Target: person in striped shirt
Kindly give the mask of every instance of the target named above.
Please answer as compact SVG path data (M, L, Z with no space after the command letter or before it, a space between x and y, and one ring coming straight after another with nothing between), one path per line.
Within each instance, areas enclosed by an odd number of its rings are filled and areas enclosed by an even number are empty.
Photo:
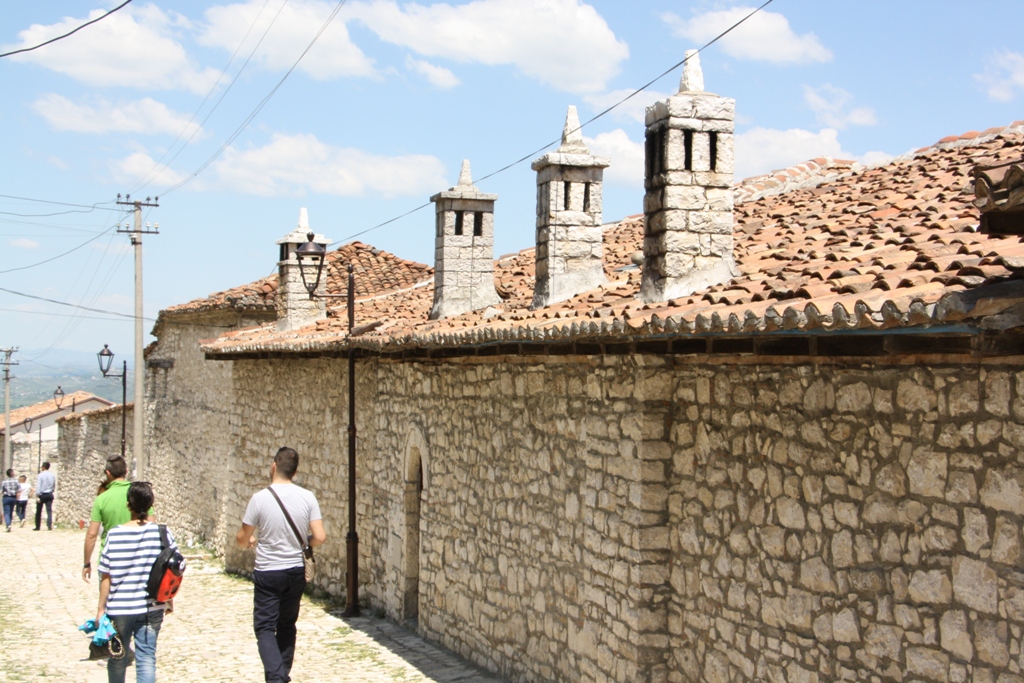
M147 582L154 563L161 551L159 525L147 520L154 498L151 484L147 482L135 482L130 485L127 495L127 506L131 513L131 520L110 530L99 561L100 591L97 619L98 624L104 613L111 618L125 648L134 640L136 663L136 679L138 683L151 683L155 681L156 649L157 639L165 614L173 611L173 600L163 603L156 603L147 597ZM124 683L128 657L117 660L111 657L108 661L108 682L113 683ZM171 548L177 548L169 530L167 535Z

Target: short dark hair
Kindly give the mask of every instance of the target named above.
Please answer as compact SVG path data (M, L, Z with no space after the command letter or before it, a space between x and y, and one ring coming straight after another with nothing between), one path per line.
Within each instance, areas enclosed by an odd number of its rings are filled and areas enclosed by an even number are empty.
M129 488L127 496L127 504L130 511L134 513L138 519L145 521L152 506L154 501L154 494L150 482L132 482Z
M105 471L109 472L112 478L117 479L125 477L127 472L127 464L124 458L119 455L115 455L107 458L105 466Z
M290 480L294 475L297 470L299 462L299 456L296 450L289 447L282 447L277 452L274 459L278 473L282 476Z
M42 469L47 470L50 468L50 464L48 461L44 461L42 464Z
M6 475L9 477L13 477L15 472L14 468L10 468L6 470Z

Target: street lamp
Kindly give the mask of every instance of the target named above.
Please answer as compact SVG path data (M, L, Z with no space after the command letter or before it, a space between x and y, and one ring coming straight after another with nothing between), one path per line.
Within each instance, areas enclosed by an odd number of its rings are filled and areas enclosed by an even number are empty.
M104 377L118 378L122 379L122 423L121 446L121 454L122 458L126 458L126 443L125 439L126 431L126 412L127 362L123 360L123 367L121 375L109 373L110 368L115 354L109 350L108 345L105 344L102 350L97 355L100 370Z
M356 438L355 409L355 352L350 342L348 350L349 407L348 444L349 449L348 468L348 531L346 537L346 606L342 616L351 617L360 615L358 600L358 551L359 541L356 526ZM348 283L347 294L316 294L326 260L326 247L314 241L315 235L311 230L307 235L307 242L297 247L294 253L299 265L300 275L310 298L347 298L348 332L350 339L353 332L355 319L354 296L354 269L351 263L347 265Z
M22 425L26 433L30 433L32 428L33 420L31 417L26 417L22 424Z
M54 392L53 395L55 403L57 409L60 410L65 394L60 385Z

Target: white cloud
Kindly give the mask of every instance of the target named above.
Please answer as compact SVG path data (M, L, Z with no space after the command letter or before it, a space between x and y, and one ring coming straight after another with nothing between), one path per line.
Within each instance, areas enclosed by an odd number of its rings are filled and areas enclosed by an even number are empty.
M221 189L266 196L301 196L308 192L347 196L359 196L372 193L386 197L405 195L425 195L447 186L445 168L436 157L425 155L386 156L371 154L357 149L337 147L323 143L311 134L284 135L276 134L266 146L245 150L228 148L221 159L211 166L217 178L209 182Z
M153 5L120 11L76 34L72 38L56 42L43 49L11 56L13 60L33 63L92 85L131 87L142 89L183 89L195 92L205 92L218 80L219 72L210 68L201 69L188 55L174 35L178 30L189 26L187 19L175 12L166 13ZM59 22L48 25L35 24L19 32L20 43L4 46L6 50L27 47L58 36L83 23L83 18L66 17ZM93 10L86 18L91 19L103 14L104 10Z
M651 105L658 101L666 99L671 95L655 91L644 90L625 102L610 113L613 118L620 121L634 121L644 125L646 107ZM621 89L599 94L593 94L585 95L583 99L596 111L601 111L615 104L632 93L633 89Z
M619 64L629 56L628 45L616 37L602 16L592 7L577 0L479 0L456 6L440 2L427 6L412 2L400 6L393 0L367 0L349 5L346 15L363 23L385 41L406 47L423 56L447 58L459 62L492 65L513 65L525 75L558 89L578 93L598 92L619 70Z
M825 128L816 133L811 131L800 129L778 130L757 127L735 136L735 161L736 165L735 178L738 180L795 165L816 157L829 157L851 159L855 155L843 150L838 138L838 131L833 128Z
M9 245L16 248L27 249L35 249L39 247L39 243L33 240L25 238L17 238L8 240Z
M990 99L1002 102L1009 102L1016 97L1017 91L1024 90L1024 54L1012 52L1006 50L994 58L994 64L988 67L984 73L974 75L975 79L985 86Z
M610 158L612 164L605 169L604 178L610 184L632 187L643 187L645 151L643 143L631 140L626 132L620 128L612 131L601 133L592 138L585 137L585 141L593 154Z
M145 152L139 151L111 164L112 173L114 181L128 184L132 184L139 181L143 178L149 179L151 173L156 165L156 161ZM166 167L162 167L150 181L157 186L170 186L179 183L185 176Z
M191 135L198 127L197 122L190 123L187 115L172 110L162 103L149 98L115 104L101 97L90 98L87 103L77 104L62 96L52 93L43 96L32 104L32 108L44 118L53 129L86 133L127 132L150 134L163 133L176 135L184 129L186 135Z
M54 155L49 155L47 159L49 163L62 170L67 170L71 167L67 163L58 157Z
M435 65L423 60L418 60L408 55L406 62L406 67L426 78L428 82L437 87L444 89L450 89L460 84L459 79L448 69Z
M265 3L258 0L248 2L215 6L205 11L205 23L197 39L202 44L234 51L252 24L252 29L241 52L247 55L273 21L272 26L256 52L253 60L271 70L285 70L291 67L320 29L337 4L320 0L294 1L283 7L279 14L275 11L259 12ZM334 19L299 65L298 69L319 81L343 76L378 77L373 60L365 55L351 40L344 19L344 11Z
M799 35L793 31L784 15L762 10L722 38L718 43L727 54L737 59L764 61L780 64L793 63L826 62L832 59L832 52L822 45L814 33ZM691 41L696 46L706 43L752 12L754 8L745 6L699 14L688 21L671 12L663 14L662 18L676 36Z
M843 89L825 83L820 89L805 85L804 92L805 101L816 114L819 122L825 126L840 129L844 129L851 125L858 126L868 126L877 124L877 120L874 110L869 107L851 107L853 96Z

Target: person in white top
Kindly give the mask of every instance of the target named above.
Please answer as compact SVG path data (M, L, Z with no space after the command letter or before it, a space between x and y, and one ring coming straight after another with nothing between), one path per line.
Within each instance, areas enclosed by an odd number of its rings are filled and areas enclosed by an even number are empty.
M16 511L20 521L20 527L24 527L25 522L27 505L32 487L27 481L26 475L20 475L18 481L18 491L16 503Z
M254 629L267 683L288 683L294 657L296 627L301 597L306 585L304 570L303 545L291 525L306 535L308 546L315 547L323 544L327 537L324 529L319 505L313 493L291 482L298 467L300 455L293 449L285 447L278 451L270 468L271 486L254 494L249 502L236 538L239 548L256 548L254 574ZM254 533L258 529L258 540Z

